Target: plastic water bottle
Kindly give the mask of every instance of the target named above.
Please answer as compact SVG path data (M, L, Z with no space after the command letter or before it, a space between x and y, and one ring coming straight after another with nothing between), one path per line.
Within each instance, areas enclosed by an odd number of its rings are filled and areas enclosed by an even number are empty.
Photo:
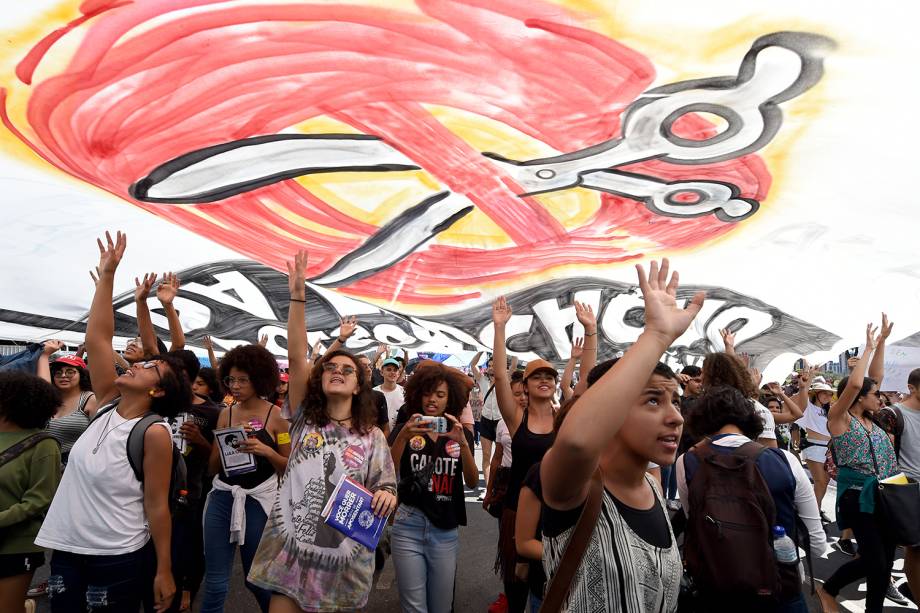
M783 527L778 525L773 527L774 546L774 550L776 558L779 563L792 565L798 563L798 549L792 539L787 536Z

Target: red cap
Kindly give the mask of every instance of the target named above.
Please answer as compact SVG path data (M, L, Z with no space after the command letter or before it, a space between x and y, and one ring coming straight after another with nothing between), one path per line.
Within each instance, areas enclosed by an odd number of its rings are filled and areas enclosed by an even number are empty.
M279 378L281 382L288 382L289 380L289 374L287 373L280 373Z
M67 355L56 358L53 363L59 363L71 366L79 367L86 370L87 366L83 359L80 358L75 355Z

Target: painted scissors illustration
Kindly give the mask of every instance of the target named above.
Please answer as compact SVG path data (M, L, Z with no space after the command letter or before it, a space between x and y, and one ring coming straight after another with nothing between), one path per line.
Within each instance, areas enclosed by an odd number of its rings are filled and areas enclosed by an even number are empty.
M754 199L741 197L734 183L711 180L667 181L658 177L624 171L619 167L651 159L682 165L698 165L733 159L758 150L770 142L782 125L781 103L796 97L817 83L823 74L823 55L834 43L822 35L797 32L777 32L757 38L741 62L737 75L678 82L647 91L626 108L620 137L580 150L542 159L510 160L493 153L483 153L520 188L523 196L583 187L639 200L658 215L685 218L713 214L723 222L737 222L755 214L760 204ZM423 168L376 136L357 134L277 134L232 141L188 153L163 164L128 189L137 200L168 205L213 202L297 176L320 173L359 171L383 172ZM466 196L446 190L421 202L381 227L367 241L313 281L327 286L343 285L372 274L404 258L475 208ZM727 126L721 132L699 141L674 134L673 124L685 114L705 112L720 116Z

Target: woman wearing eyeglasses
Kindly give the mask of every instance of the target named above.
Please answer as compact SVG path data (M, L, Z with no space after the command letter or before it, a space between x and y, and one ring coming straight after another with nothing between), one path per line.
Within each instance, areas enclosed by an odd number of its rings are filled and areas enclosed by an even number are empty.
M260 345L244 345L227 352L219 366L221 380L234 402L220 413L217 429L241 426L248 432L248 438L239 444L238 450L255 456L256 470L238 475L228 475L221 467L218 444L211 447L210 470L216 474L207 500L204 515L205 573L202 612L222 612L228 590L236 549L239 545L244 572L248 573L277 490L278 478L284 471L290 451L290 440L287 421L280 416L280 409L267 400L275 391L278 384L279 372L277 362L270 352ZM268 611L271 593L246 581L246 586L254 595L262 611Z
M324 523L322 512L339 480L346 475L374 494L371 509L379 516L387 516L396 507L394 467L383 433L377 426L377 414L366 373L352 354L341 350L328 351L310 371L307 366L304 271L307 255L302 251L288 267L291 293L288 324L289 383L288 398L294 414L291 426L292 451L278 494L249 575L249 581L272 592L271 613L310 611L357 611L365 607L371 587L375 552Z
M89 374L85 362L78 356L60 356L48 365L49 355L62 346L61 341L48 341L45 345L45 351L41 357L38 366L38 375L51 383L60 393L62 401L55 414L46 426L46 430L60 442L61 450L62 464L66 466L70 450L81 434L85 431L96 412L97 406L96 398L93 393Z
M151 412L167 419L186 409L191 401L190 385L181 361L171 355L135 364L118 377L111 357L114 328L112 302L114 275L126 247L126 237L119 232L115 241L107 232L105 244L100 240L99 278L90 312L85 336L93 389L101 405L97 415L71 448L68 467L34 544L53 550L48 591L53 613L92 610L137 611L143 600L147 610L164 611L171 603L176 590L171 567L169 493L173 445L169 425L164 421L149 423L144 431L142 473L137 476L129 460L127 445L130 432Z

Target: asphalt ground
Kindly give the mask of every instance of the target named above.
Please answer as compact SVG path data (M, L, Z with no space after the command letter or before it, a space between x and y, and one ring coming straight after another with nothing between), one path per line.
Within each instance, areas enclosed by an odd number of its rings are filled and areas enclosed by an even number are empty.
M477 497L478 492L467 490L468 525L460 528L460 545L454 607L456 613L485 613L501 590L501 582L493 572L498 538L498 522L484 511ZM400 608L394 568L391 559L387 561L370 596L366 613L396 613ZM228 613L259 613L255 600L244 586L242 569L238 555L224 611ZM839 601L841 610L853 613L864 613L865 583L849 585L842 593ZM829 577L837 567L851 558L833 548L827 559L813 559L815 575L817 579ZM903 568L903 557L899 550L892 576L898 586L906 581ZM834 488L829 488L822 506L828 516L834 520ZM899 613L916 610L916 605L900 606L891 601L886 601L885 613ZM821 613L817 598L809 595L810 587L807 583L803 586L807 597L810 613ZM825 524L829 543L835 542L838 535L835 524ZM47 598L42 597L37 600L39 613L51 613ZM49 568L47 564L37 571L35 582L43 581L48 577ZM481 467L481 451L476 449L476 457ZM480 470L480 489L485 487ZM197 601L193 606L193 612L198 610Z

